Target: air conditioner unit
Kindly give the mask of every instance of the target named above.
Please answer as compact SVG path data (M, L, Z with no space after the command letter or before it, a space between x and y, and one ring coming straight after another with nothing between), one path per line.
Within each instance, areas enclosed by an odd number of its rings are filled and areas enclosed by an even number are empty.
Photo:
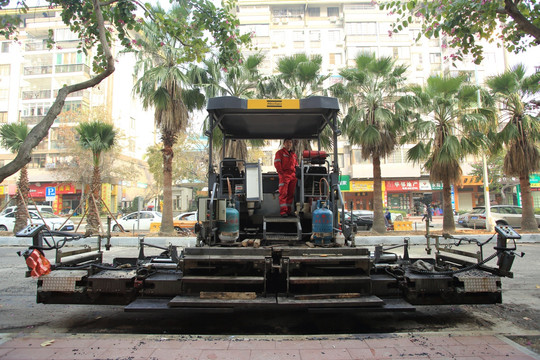
M337 17L335 16L331 16L330 18L329 16L329 20L331 23L335 23L337 21Z
M273 18L273 23L275 24L279 24L280 20L279 18Z
M288 18L284 17L286 18L282 18L281 21L282 24L287 24L288 22Z

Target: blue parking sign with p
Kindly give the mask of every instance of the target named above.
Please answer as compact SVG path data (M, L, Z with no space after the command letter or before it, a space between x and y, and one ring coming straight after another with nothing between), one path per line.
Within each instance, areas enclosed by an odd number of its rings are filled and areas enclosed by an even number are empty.
M54 187L46 187L46 201L53 201L55 200L56 192L56 188Z

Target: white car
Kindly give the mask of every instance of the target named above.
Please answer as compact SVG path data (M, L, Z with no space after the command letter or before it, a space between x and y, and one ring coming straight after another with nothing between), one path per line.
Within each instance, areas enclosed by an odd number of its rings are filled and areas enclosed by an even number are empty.
M47 212L53 214L54 212L52 207L47 205L29 205L27 206L28 210L38 210L40 211L38 212ZM17 206L7 206L0 214L0 216L6 215L17 210Z
M70 220L60 217L48 212L41 212L43 220L36 211L29 210L30 219L28 220L28 224L41 224L45 223L51 230L68 231L74 231L74 223ZM15 218L16 212L11 212L6 215L0 216L0 231L13 231L15 224Z
M124 230L125 231L144 230L149 231L152 222L157 222L161 223L162 214L160 212L152 211L141 211L137 212L131 213L121 218L116 220L118 224L113 220L112 223L112 231L116 231L116 232Z

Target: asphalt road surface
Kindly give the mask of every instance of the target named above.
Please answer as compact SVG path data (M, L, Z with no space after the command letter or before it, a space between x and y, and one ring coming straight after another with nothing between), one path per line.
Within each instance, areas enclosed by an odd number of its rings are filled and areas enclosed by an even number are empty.
M488 305L432 306L417 307L417 312L405 313L363 313L339 312L330 314L287 312L280 313L258 312L212 314L191 312L171 314L125 313L121 306L55 305L35 304L35 280L24 277L26 266L23 258L17 256L16 251L25 249L14 247L0 247L0 332L7 333L47 334L62 333L150 334L223 335L235 336L250 335L291 335L357 334L407 332L465 332L492 333L505 335L540 353L540 273L537 260L540 256L540 244L521 244L518 250L526 253L525 258L516 258L512 269L515 275L513 279L503 278L503 304ZM117 256L137 256L137 248L114 248L105 253L105 262ZM423 246L415 246L411 251L412 256L424 255Z

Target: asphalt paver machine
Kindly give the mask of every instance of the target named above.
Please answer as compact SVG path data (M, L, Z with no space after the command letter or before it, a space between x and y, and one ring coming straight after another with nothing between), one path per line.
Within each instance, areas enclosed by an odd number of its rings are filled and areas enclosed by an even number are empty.
M355 227L343 220L344 203L339 184L338 147L338 102L335 98L315 96L298 100L249 100L232 97L211 98L208 103L209 127L207 134L209 140L208 197L198 199L197 245L180 250L173 246L163 247L159 256L144 256L145 247L158 247L149 240L140 239L140 252L137 258L115 258L112 264L103 264L100 245L93 254L75 253L72 260L57 256L61 246L78 238L75 234L53 232L39 226L31 226L17 235L33 237L33 246L25 253L30 275L42 262L48 251L56 251L56 262L50 266L50 273L37 277L37 301L42 303L123 304L126 311L160 311L178 309L349 309L373 311L412 311L417 305L479 303L498 303L502 301L501 277L512 276L511 267L516 254L515 240L521 238L511 227L497 227L493 237L483 242L473 239L431 235L426 237L428 256L435 247L435 257L410 258L407 241L391 250L377 245L373 251L355 240ZM301 152L293 217L280 217L278 196L279 178L275 171L264 172L261 163L224 157L215 165L213 149L215 127L221 130L223 147L227 142L254 139L295 139L310 140L318 150ZM320 146L323 133L332 140L328 154ZM486 248L494 249L488 257L483 254ZM468 252L462 244L476 248ZM496 260L497 266L488 265Z

